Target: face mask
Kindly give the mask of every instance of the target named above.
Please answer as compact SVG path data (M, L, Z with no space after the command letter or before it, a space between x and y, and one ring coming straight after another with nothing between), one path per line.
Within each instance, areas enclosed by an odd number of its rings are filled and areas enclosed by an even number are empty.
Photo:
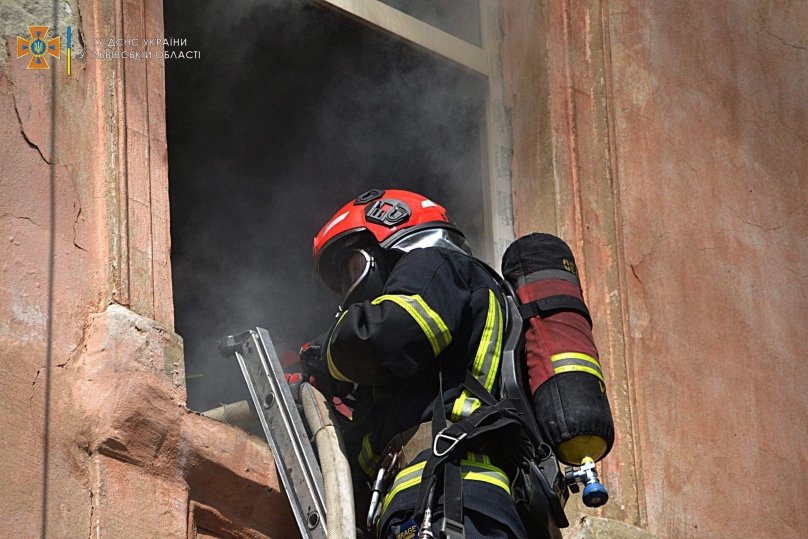
M338 314L345 310L351 304L373 299L382 294L386 278L386 274L380 266L377 258L365 250L357 250L352 253L343 261L341 273L342 277L341 289L344 295L340 305Z
M374 267L375 261L367 251L363 250L353 250L340 264L340 272L341 278L340 289L344 297L350 296L352 292L362 284Z

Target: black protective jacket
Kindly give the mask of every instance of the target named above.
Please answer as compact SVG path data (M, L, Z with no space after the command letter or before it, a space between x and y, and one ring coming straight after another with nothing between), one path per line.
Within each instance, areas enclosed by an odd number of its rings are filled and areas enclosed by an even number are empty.
M352 465L370 476L383 449L394 436L431 418L433 402L438 392L438 365L443 373L443 398L447 419L454 420L466 417L479 406L479 401L460 386L467 369L493 394L497 392L505 326L504 300L498 284L482 262L461 253L441 248L426 248L406 253L394 267L386 283L383 295L372 300L352 305L338 319L328 339L324 350L331 375L338 380L360 384L354 416L345 434L349 453L355 459ZM490 502L499 497L506 506L510 502L507 476L484 456L476 464L466 461L467 478L478 479L471 488L465 487L464 499L469 511L485 512L497 506L495 517L509 530L502 536L521 536L523 532L512 508L502 508ZM414 504L414 484L405 482L405 469L386 498L382 520L394 535L396 519L390 523L392 514Z

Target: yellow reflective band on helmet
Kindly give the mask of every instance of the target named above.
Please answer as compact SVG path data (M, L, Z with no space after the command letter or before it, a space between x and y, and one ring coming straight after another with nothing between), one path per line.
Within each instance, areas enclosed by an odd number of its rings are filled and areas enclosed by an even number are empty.
M475 460L465 459L460 460L461 470L461 477L466 480L482 482L490 484L503 489L510 496L510 482L508 477L501 468L490 464L490 459L484 455L475 454ZM403 469L397 475L389 491L385 496L381 512L382 518L396 495L403 491L421 484L422 474L426 461L422 462ZM488 462L481 462L477 460L485 460Z
M551 356L554 373L557 374L568 372L585 372L593 375L605 383L602 373L600 365L596 359L589 355L577 352L565 352Z
M493 291L489 289L489 307L483 332L471 370L471 374L489 391L492 390L499 368L502 346L503 325L502 309ZM465 388L454 402L451 414L451 420L457 421L468 416L480 406L480 401L471 395L471 393Z
M329 337L329 341L326 348L327 365L330 375L337 380L347 382L353 382L339 370L333 360L331 352L331 337ZM345 310L340 316L340 317L335 325L335 330L347 313ZM332 335L333 337L333 330Z
M430 344L435 357L441 352L448 347L452 339L450 332L448 328L440 316L432 309L427 304L420 295L385 295L375 298L372 302L373 305L377 305L384 301L390 301L398 305L402 308L412 317L422 330Z
M368 476L372 476L375 467L379 458L379 457L373 450L370 440L370 435L368 434L363 437L361 450L358 459L361 468Z

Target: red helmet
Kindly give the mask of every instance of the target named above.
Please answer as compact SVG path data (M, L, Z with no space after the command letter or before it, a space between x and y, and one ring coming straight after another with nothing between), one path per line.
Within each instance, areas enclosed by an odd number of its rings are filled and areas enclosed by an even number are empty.
M417 247L438 246L459 249L471 254L463 235L449 220L444 207L421 195L403 190L385 190L373 189L361 195L341 208L326 224L315 237L313 243L314 268L316 273L331 290L345 292L344 279L347 270L344 263L348 255L370 247L406 252Z

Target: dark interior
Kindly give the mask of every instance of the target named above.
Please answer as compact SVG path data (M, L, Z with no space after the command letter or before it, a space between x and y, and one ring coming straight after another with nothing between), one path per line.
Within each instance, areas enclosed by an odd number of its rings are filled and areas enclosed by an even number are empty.
M247 398L247 391L236 364L220 357L215 346L218 338L257 326L268 328L282 357L293 357L301 343L327 329L339 301L317 282L311 270L312 237L341 206L368 188L405 188L419 192L445 205L454 221L465 231L473 248L481 249L482 219L482 122L486 81L453 63L324 8L302 2L173 1L164 3L166 35L187 39L188 48L201 51L200 60L166 60L166 91L170 182L172 261L176 330L184 339L189 408L203 410Z

